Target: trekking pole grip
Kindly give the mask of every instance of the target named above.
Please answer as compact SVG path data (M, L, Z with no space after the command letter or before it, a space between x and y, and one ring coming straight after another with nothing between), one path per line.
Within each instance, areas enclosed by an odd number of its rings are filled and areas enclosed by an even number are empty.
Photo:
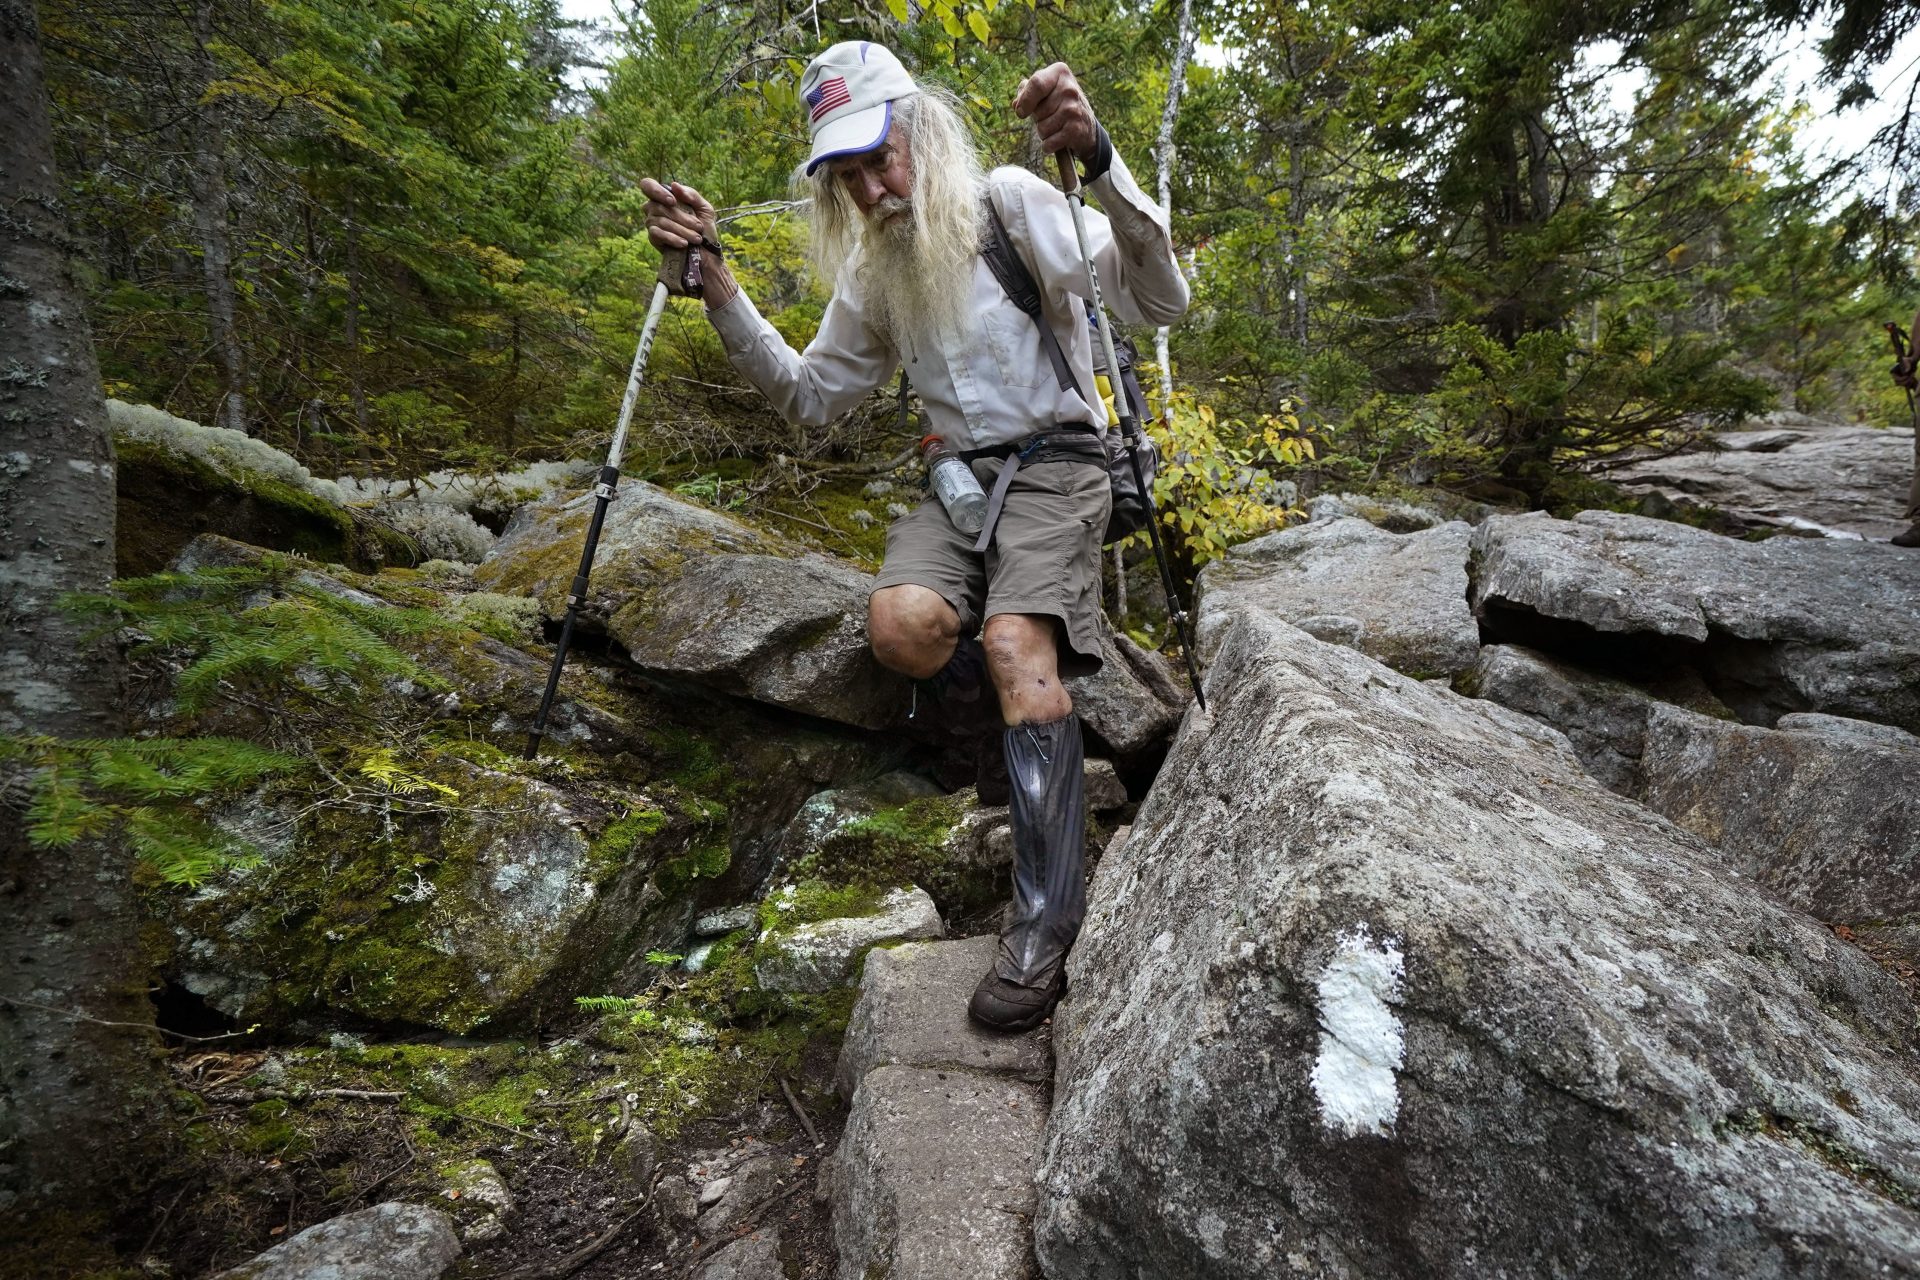
M1063 192L1069 195L1074 194L1079 185L1078 173L1072 154L1064 149L1056 153L1056 158L1060 172Z

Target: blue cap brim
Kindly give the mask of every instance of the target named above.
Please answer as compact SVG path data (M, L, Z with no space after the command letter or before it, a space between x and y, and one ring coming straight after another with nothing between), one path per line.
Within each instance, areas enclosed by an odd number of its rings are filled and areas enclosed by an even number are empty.
M888 100L878 107L852 113L823 127L813 138L815 152L806 164L805 173L810 177L821 164L841 157L867 153L883 144L890 130L892 101ZM876 133L872 121L877 112L878 126Z

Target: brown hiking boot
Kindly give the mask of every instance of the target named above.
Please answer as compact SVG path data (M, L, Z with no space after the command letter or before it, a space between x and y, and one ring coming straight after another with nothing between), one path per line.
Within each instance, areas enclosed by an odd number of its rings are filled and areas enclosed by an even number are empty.
M975 1021L992 1029L1010 1032L1026 1031L1038 1026L1050 1016L1064 991L1064 953L1029 984L1002 978L997 964L984 975L969 1001L968 1012Z
M1916 521L1904 532L1891 538L1891 544L1899 547L1910 548L1920 547L1920 521Z

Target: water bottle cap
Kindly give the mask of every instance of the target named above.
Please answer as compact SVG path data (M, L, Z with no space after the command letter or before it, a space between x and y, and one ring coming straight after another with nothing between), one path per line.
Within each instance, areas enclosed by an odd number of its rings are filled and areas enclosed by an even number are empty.
M923 451L931 444L936 444L944 447L944 442L943 438L936 434L930 434L923 437L919 446Z

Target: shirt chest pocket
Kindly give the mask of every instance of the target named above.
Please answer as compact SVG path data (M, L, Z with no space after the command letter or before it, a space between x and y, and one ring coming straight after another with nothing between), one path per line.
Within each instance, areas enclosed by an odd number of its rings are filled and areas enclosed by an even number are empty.
M1050 374L1050 368L1039 346L1038 333L1033 320L1013 307L1007 306L988 310L983 317L985 334L1003 384L1008 387L1029 390L1038 388Z

